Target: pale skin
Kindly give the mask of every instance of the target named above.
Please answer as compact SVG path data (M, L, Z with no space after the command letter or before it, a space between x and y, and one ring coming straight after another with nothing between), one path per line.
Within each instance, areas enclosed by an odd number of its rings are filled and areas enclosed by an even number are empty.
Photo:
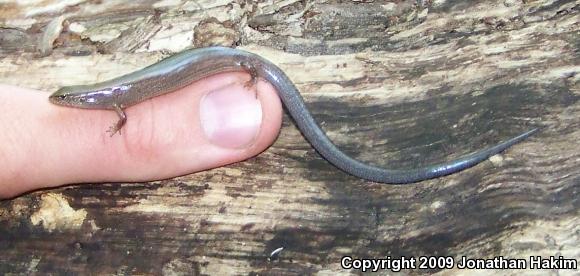
M282 117L282 106L276 91L266 82L259 80L255 86L246 85L249 78L247 73L236 72L215 75L192 84L176 92L167 94L130 107L125 110L128 120L121 133L110 137L106 130L119 119L113 110L87 110L57 106L50 103L47 98L50 93L19 87L0 84L0 146L0 198L8 198L38 189L76 183L122 182L135 182L165 179L218 167L245 160L260 153L273 143L280 129ZM261 104L261 122L256 130L256 135L234 147L218 145L203 134L200 117L200 100L209 93L220 93L252 97ZM222 135L219 139L247 139L226 136Z

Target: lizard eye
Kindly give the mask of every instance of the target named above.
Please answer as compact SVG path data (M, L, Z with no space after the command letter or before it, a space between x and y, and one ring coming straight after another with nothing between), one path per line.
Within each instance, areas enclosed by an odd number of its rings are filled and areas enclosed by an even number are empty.
M64 94L60 94L62 95L58 95L58 98L62 100L67 98L68 97Z

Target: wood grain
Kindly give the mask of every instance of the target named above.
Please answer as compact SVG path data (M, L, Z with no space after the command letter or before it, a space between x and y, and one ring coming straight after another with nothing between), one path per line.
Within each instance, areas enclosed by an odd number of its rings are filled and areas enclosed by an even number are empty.
M214 45L236 46L262 55L280 66L298 86L317 120L343 151L363 160L391 168L407 168L453 158L508 138L533 127L544 127L539 134L474 168L452 175L407 186L392 186L362 181L339 171L319 156L306 142L289 118L285 118L281 135L272 147L252 160L197 174L149 183L112 183L72 186L40 191L0 202L0 273L97 274L357 274L361 271L340 269L340 258L345 255L376 258L425 255L479 258L527 258L532 255L580 259L580 199L580 129L579 54L580 6L576 1L266 1L76 1L0 2L0 82L52 91L59 86L99 81L136 70L184 48ZM66 27L54 43L52 55L40 58L41 37L51 19L64 14ZM491 270L497 274L576 274L579 270ZM404 270L408 274L464 275L464 269ZM269 253L284 246L278 260L268 261Z

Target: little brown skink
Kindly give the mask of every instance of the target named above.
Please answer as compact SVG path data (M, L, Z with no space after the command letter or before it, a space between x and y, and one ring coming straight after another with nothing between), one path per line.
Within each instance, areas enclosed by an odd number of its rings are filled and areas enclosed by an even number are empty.
M116 111L121 119L111 128L112 133L119 131L127 119L123 109L160 95L167 94L203 78L220 72L237 71L248 71L254 79L260 77L268 81L276 88L281 99L303 135L324 158L337 167L350 174L370 181L393 184L402 184L416 182L453 173L475 165L493 155L498 153L530 136L539 129L535 128L494 146L444 163L407 170L393 170L372 166L351 158L334 145L315 121L308 110L299 92L292 82L280 68L262 57L245 51L221 47L211 47L199 49L186 50L140 70L114 79L95 84L62 87L50 96L50 101L55 104L79 108L94 109L110 109Z

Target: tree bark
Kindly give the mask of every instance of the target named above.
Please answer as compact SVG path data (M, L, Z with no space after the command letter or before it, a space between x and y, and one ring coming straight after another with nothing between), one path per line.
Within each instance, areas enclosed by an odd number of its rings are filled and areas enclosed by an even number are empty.
M580 257L580 152L579 55L580 5L575 1L262 1L79 1L4 1L0 6L0 82L52 91L60 86L100 81L134 71L182 49L215 45L233 46L260 54L281 67L297 85L318 122L339 147L356 158L389 168L408 168L448 160L510 138L533 127L542 127L542 132L472 168L452 175L410 185L396 186L371 183L345 174L320 158L286 116L280 136L271 148L253 159L222 168L167 180L139 184L117 183L72 186L40 191L0 202L0 273L9 273L182 274L328 274L361 272L341 269L340 257L369 258L436 256L453 256L454 268L404 269L404 274L466 274L456 265L459 258L519 258L528 261L530 256L560 256L577 261ZM489 271L508 275L534 272L530 269ZM579 270L562 269L543 271L571 275ZM271 251L283 247L278 257L269 259Z

